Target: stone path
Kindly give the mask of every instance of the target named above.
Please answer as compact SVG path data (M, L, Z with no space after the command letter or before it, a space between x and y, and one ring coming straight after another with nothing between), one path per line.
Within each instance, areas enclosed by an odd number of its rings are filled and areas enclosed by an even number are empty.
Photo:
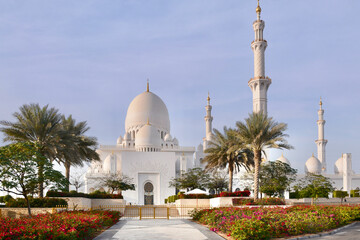
M95 238L95 240L115 240L119 239L124 240L170 240L174 239L179 240L223 240L223 238L211 231L205 227L195 223L189 220L181 219L166 220L162 219L142 220L131 220L127 219L125 220L121 219L119 222Z

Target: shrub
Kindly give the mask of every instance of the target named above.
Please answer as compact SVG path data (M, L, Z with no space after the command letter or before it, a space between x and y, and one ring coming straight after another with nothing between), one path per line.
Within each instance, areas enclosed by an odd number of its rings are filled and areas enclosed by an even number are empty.
M109 194L105 192L97 191L94 192L89 194L84 193L72 192L62 192L52 191L48 191L46 195L48 197L79 197L95 199L123 199L123 196L120 194Z
M344 198L348 196L348 192L346 191L340 191L338 190L333 192L333 197L336 198Z
M14 198L10 195L6 195L4 196L0 196L0 203L5 203L13 199Z
M360 197L360 190L356 189L357 190L351 190L350 193L350 197Z
M250 196L250 191L248 190L244 190L244 191L228 192L222 192L218 195L221 197L242 197L240 196L246 197Z
M66 200L62 199L54 198L30 198L29 201L31 207L38 208L50 208L55 207L60 205L65 206L67 206L68 205ZM19 198L8 201L6 204L6 207L15 208L27 208L27 206L26 202L24 198Z
M285 205L285 201L283 199L279 198L269 198L257 199L259 200L255 202L252 198L233 198L232 201L234 206L243 205Z
M201 194L183 194L179 196L181 200L182 199L206 199L213 198L213 195Z
M290 192L289 197L291 199L299 199L300 197L300 195L298 191L294 191L296 192Z

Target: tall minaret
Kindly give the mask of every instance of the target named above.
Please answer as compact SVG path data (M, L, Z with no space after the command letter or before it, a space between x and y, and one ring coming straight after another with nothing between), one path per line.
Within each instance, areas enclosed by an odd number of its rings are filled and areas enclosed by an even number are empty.
M325 139L324 138L324 129L325 121L323 117L324 113L324 111L322 108L322 101L320 97L320 104L319 102L320 108L318 111L318 118L319 118L317 122L318 126L318 140L315 141L317 145L317 157L321 163L322 167L322 172L326 172L326 157L325 148L328 141Z
M261 9L259 4L259 0L258 1L258 5L256 9L257 16L257 20L253 22L253 27L255 34L255 40L251 43L251 47L253 51L254 55L254 78L249 80L248 84L252 91L253 95L253 112L258 112L262 111L263 113L267 114L267 90L271 83L271 79L265 76L265 58L264 54L267 46L267 41L263 39L263 31L265 26L265 22L260 19Z
M212 122L213 118L211 115L212 106L210 104L210 97L208 92L207 103L207 104L205 108L206 110L206 116L204 117L206 126L206 137L203 139L204 143L204 151L208 146L208 142L212 140L212 134L213 136L212 129Z

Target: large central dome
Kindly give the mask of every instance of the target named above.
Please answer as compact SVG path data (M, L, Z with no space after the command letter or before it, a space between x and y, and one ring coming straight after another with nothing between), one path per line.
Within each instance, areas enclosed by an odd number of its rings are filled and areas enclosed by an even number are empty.
M166 106L159 96L149 91L145 91L134 98L134 99L129 105L125 121L125 131L128 132L132 130L137 129L142 126L147 124L148 120L151 125L155 127L168 133L170 132L170 123L168 111Z

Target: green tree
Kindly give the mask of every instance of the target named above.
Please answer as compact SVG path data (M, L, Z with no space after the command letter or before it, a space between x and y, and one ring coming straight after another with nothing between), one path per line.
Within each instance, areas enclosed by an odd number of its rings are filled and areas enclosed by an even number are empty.
M227 168L229 176L228 188L230 192L232 192L233 178L234 172L239 171L240 167L245 167L245 169L250 170L250 168L253 164L253 155L251 151L245 146L244 142L238 139L234 130L224 127L224 134L214 128L214 139L210 143L210 147L205 150L206 156L202 159L202 163L206 163L205 170L211 172L215 172L221 169Z
M209 181L210 177L210 175L200 168L194 168L192 169L188 169L188 171L186 172L181 173L180 176L174 178L169 182L169 186L171 187L175 187L177 189L185 189L188 191L195 189L200 189L205 190Z
M19 108L19 112L15 112L13 115L17 122L0 121L0 124L4 126L0 130L4 135L4 141L18 142L22 142L26 141L34 143L38 148L41 155L51 160L55 160L60 140L59 132L61 131L61 116L56 108L50 108L46 105L40 108L39 104L31 104L29 105L25 104ZM38 166L38 185L39 183L38 193L39 197L43 197L44 184L43 183L44 175L44 167L41 160Z
M60 143L58 146L57 160L64 165L65 169L65 175L70 183L70 167L75 166L82 167L84 162L90 162L93 160L100 160L98 153L96 152L97 140L95 137L89 137L84 134L90 129L87 125L86 121L76 123L75 118L74 120L71 115L67 118L62 116L60 136ZM71 190L69 184L66 188L67 191Z
M278 161L273 162L269 161L262 164L259 174L260 186L260 191L270 196L278 197L283 197L284 191L288 189L292 183L296 180L296 176L297 170L292 168L291 168L289 164Z
M29 196L38 190L39 185L38 170L39 165L43 166L43 183L46 187L59 188L65 187L67 181L61 173L53 169L51 163L41 154L37 145L29 142L23 142L19 143L11 144L0 148L0 190L4 191L5 190L13 194L22 195L26 202L29 216L31 216L31 210L29 200Z
M273 120L273 118L269 117L261 112L259 113L255 113L249 114L249 117L245 119L245 122L236 122L237 130L237 137L240 142L244 142L247 146L247 147L253 151L254 157L255 166L254 173L254 198L255 202L258 198L259 186L259 175L260 165L262 157L262 153L266 149L270 148L285 149L290 149L294 147L290 146L284 138L289 136L283 132L287 129L287 124L283 123L278 123Z
M133 184L133 179L125 175L119 174L108 174L108 175L104 177L100 180L101 182L100 184L101 186L109 189L112 195L115 191L117 191L120 195L122 191L131 190L135 190L135 184Z
M313 198L311 204L313 205L316 200L320 197L323 197L328 198L330 192L334 191L333 183L330 179L322 175L315 174L311 173L307 173L305 177L299 180L299 182L293 187L295 191L298 191L301 198L309 197Z
M211 189L215 191L216 194L218 194L223 191L227 189L228 185L227 175L226 177L226 175L219 172L217 172L212 175L211 175L207 184L206 185L207 188L211 190Z

